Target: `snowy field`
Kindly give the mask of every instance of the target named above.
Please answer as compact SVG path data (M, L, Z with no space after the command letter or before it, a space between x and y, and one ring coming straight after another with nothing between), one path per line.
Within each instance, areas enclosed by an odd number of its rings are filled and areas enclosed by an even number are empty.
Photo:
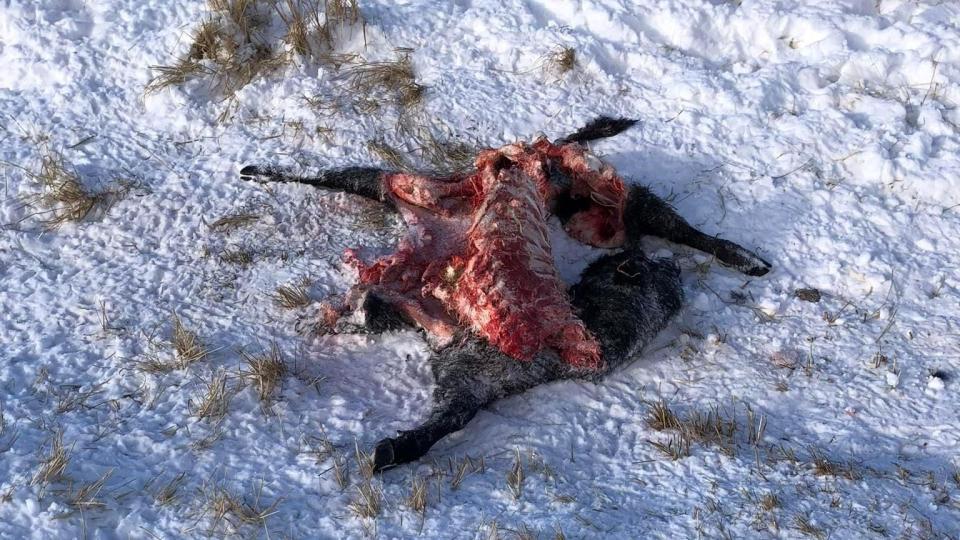
M389 538L960 538L960 106L960 4L946 0L666 0L359 0L363 21L342 19L326 41L308 34L306 51L282 39L287 22L261 0L248 30L277 65L235 87L218 86L217 64L195 46L195 73L157 89L157 68L187 56L203 19L224 20L202 0L3 0L0 8L0 538L376 537ZM308 168L382 164L388 145L419 165L429 165L422 139L494 147L542 132L558 138L601 114L638 118L637 127L593 146L630 181L647 184L699 228L755 250L775 265L769 275L750 280L687 248L650 241L650 253L673 254L684 269L685 308L641 358L598 383L564 381L497 403L417 462L366 480L354 454L425 417L431 389L425 342L414 332L377 336L315 334L320 300L346 290L356 277L340 260L348 246L386 254L402 229L364 201L303 186L243 184L236 173L244 163L280 163ZM416 82L350 88L359 68L408 57ZM262 401L248 363L274 350L287 370ZM557 263L570 281L599 251L560 244ZM84 205L50 178L77 178L94 206L80 222L71 221L64 204ZM651 411L661 400L688 427L658 430ZM294 293L300 285L309 303L287 309L276 302L278 285ZM253 54L248 43L234 53L242 60ZM419 125L419 139L397 125Z

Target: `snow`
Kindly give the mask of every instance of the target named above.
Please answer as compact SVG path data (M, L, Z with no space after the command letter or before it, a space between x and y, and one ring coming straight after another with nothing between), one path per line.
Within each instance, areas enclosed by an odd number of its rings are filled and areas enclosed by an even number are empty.
M306 61L248 85L231 119L217 122L225 107L202 79L146 96L150 68L184 53L206 6L200 0L50 0L0 3L0 180L0 412L0 537L178 538L222 534L270 537L488 537L529 528L551 538L557 529L572 538L805 537L805 522L831 538L960 536L958 355L960 239L960 4L943 1L886 0L730 1L360 0L368 35L346 46L372 59L392 59L395 47L410 47L418 81L428 86L424 106L437 129L493 147L542 132L561 137L600 113L638 118L639 126L593 147L626 178L652 186L697 227L753 248L775 265L764 278L746 279L685 248L649 240L650 254L675 256L684 269L685 309L636 362L597 383L567 381L501 401L432 449L425 459L375 478L385 497L377 519L355 517L350 509L360 477L352 452L419 422L430 408L429 349L415 332L376 336L313 336L316 306L284 311L269 298L275 287L309 277L314 300L346 290L354 277L339 261L348 246L386 253L401 233L396 223L371 227L366 202L301 186L257 186L238 181L238 167L250 163L304 164L310 168L379 163L365 143L376 138L395 139L396 112L318 114L302 98L335 92L335 71ZM20 167L36 169L44 146L61 151L88 185L110 187L123 178L139 185L102 215L46 233L23 199L38 191ZM242 350L255 353L275 342L293 367L274 402L264 408L251 386L238 390L219 425L191 413L212 375L222 371L237 388ZM646 425L650 403L662 398L677 412L735 411L741 430L731 447L693 443L688 457L672 460L651 444L671 437ZM173 311L211 348L210 356L171 374L147 374L138 366L153 355L167 360ZM207 503L219 486L272 513L260 523L216 522ZM60 479L33 483L58 431L70 458ZM572 280L595 252L558 241L556 258L561 276ZM542 68L543 57L561 45L576 48L578 67L563 76ZM352 483L342 490L334 480L333 459L314 452L324 434L343 455ZM404 504L416 474L429 478L424 522ZM261 218L234 231L213 232L207 224L241 210ZM452 469L465 456L484 457L485 468L451 488ZM518 450L526 470L523 494L515 500L505 481ZM93 505L70 505L78 489L110 472ZM747 407L767 420L756 445L746 434ZM822 474L814 462L820 453L856 474ZM221 261L225 248L254 253L248 266ZM175 500L160 505L156 494L183 472ZM806 286L822 291L820 303L800 301L793 292ZM760 499L774 493L779 503L766 510Z

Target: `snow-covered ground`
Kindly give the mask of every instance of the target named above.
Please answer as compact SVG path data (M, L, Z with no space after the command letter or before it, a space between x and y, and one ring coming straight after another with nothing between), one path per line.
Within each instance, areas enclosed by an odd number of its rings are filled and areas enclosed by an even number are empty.
M242 89L228 114L206 78L145 95L152 67L184 54L207 6L200 0L0 1L0 225L0 537L178 538L230 534L276 538L403 537L478 538L565 534L567 538L800 537L960 537L960 293L960 4L945 0L680 1L588 0L360 0L367 31L340 45L371 60L394 59L394 48L409 47L418 82L426 85L422 115L450 136L492 147L541 132L560 137L600 113L639 118L639 126L595 146L627 179L651 185L695 225L756 250L776 266L765 278L747 279L686 248L651 241L650 252L672 251L685 269L686 307L642 357L598 384L564 381L502 401L432 449L425 459L373 478L384 497L379 517L359 518L351 508L362 480L352 453L421 420L429 407L428 349L416 333L373 336L315 336L309 330L317 308L282 309L270 298L277 286L308 279L313 300L346 290L354 277L339 259L345 247L387 250L400 231L360 200L299 186L262 187L237 180L243 163L299 163L314 167L380 163L366 143L376 138L403 147L395 128L397 109L317 111L303 97L335 95L342 73L303 59ZM29 176L47 150L59 151L92 189L136 184L106 212L48 233L26 199L40 190ZM651 404L661 398L681 416L717 409L741 429L722 445L693 443L688 456L673 460L656 447L675 436L647 425ZM261 406L255 387L242 385L243 351L255 354L275 343L291 368L271 403ZM173 312L211 349L208 357L170 373L152 373L143 363L169 360ZM224 373L231 400L222 421L198 418L196 408L217 373ZM575 277L590 251L564 246L557 255L564 275ZM576 67L562 75L544 59L561 46L576 49ZM424 521L406 503L416 477L427 479ZM208 225L239 211L259 218L226 232ZM331 442L350 478L341 489L323 439ZM526 476L516 498L506 479L519 455ZM485 467L455 483L455 471L468 454ZM217 515L218 494L226 492L248 506ZM58 432L67 457L61 475L49 457ZM767 423L758 442L748 432L749 410ZM801 287L820 290L819 303L795 297Z

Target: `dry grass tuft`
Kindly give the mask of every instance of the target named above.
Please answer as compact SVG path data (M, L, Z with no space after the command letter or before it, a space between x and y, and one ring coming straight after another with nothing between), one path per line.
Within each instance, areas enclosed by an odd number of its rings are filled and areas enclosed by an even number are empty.
M772 493L766 493L761 499L760 503L763 510L768 511L772 511L773 509L781 507L781 502L779 498L776 494Z
M31 481L31 485L40 485L44 488L51 483L62 479L70 460L69 453L63 443L63 431L58 431L51 440L50 454L41 459L40 466L34 475Z
M682 429L694 440L703 444L716 444L722 446L735 443L733 439L738 427L736 421L732 416L728 417L716 406L705 412L695 411L682 420Z
M649 441L653 446L672 459L676 460L690 455L690 447L692 443L718 446L726 455L733 455L737 447L736 435L739 429L734 413L727 413L718 407L713 407L706 412L693 411L684 416L676 415L664 402L660 401L653 404L648 414L647 425L655 430L675 430L677 434L664 443ZM755 446L762 440L766 425L765 417L757 414L747 405L747 442Z
M673 429L679 429L681 425L678 417L662 399L652 404L647 416L646 422L647 426L658 431Z
M279 388L283 378L287 374L288 369L278 345L273 342L269 349L257 355L251 355L241 351L241 355L247 366L246 370L241 373L244 379L257 388L259 399L265 403L269 402L275 390Z
M224 97L233 100L237 92L257 78L282 68L289 63L289 56L279 51L269 39L266 29L271 21L267 2L263 3L253 0L209 0L211 14L195 31L187 54L169 65L150 67L157 73L144 89L149 93L180 85L194 78L202 76L209 77L214 88Z
M176 359L173 369L182 369L198 361L204 359L210 352L200 340L196 333L188 329L183 323L178 315L174 312L173 317L173 325L171 337L171 344L174 349Z
M690 451L691 441L686 432L683 431L670 437L666 443L655 441L647 441L662 453L673 460L678 460L690 456Z
M808 515L797 515L794 521L794 525L797 530L804 534L821 540L827 537L824 531L811 523Z
M312 55L315 47L314 40L317 32L324 27L319 0L286 0L281 4L277 4L277 12L287 28L284 40L298 56L307 57Z
M80 486L75 492L70 490L67 497L69 506L79 510L85 510L106 507L105 503L99 500L99 495L105 483L113 475L113 469L109 469L95 481Z
M364 62L357 65L346 72L345 79L347 93L353 96L360 96L367 100L376 99L377 93L391 95L398 106L404 109L408 109L420 103L424 95L425 87L416 82L416 77L413 67L410 49L397 49L398 57L395 61ZM370 106L361 105L361 109L373 110L378 106L375 100Z
M215 421L221 419L227 414L232 394L227 388L227 379L226 374L221 372L213 375L211 379L205 383L205 388L196 401L192 400L193 408L192 414L200 419Z
M342 455L338 453L334 453L333 461L333 469L334 479L338 486L341 490L346 489L350 482L349 471L346 465L346 461Z
M209 74L212 72L202 64L189 58L182 58L169 65L157 65L149 67L155 73L144 89L148 93L155 93L170 87L182 85L193 78L205 74Z
M481 473L485 471L485 462L482 456L476 461L466 455L453 472L450 483L451 490L457 490L460 486L465 478L470 475L476 473Z
M236 105L238 92L253 81L288 66L295 57L304 58L339 67L343 63L353 61L355 55L337 53L337 49L359 30L363 32L366 44L366 23L355 0L236 0L208 0L209 13L193 33L188 51L169 65L151 66L154 76L144 89L150 93L181 85L193 79L205 78L228 104ZM220 121L226 120L230 113L229 105L221 114Z
M369 480L366 480L357 487L358 493L357 497L348 505L355 515L362 518L375 518L381 514L383 493L381 489Z
M286 29L284 40L290 47L293 52L302 57L315 59L322 63L338 65L337 59L343 60L344 56L336 52L343 42L353 37L358 28L363 32L366 44L366 23L356 0L314 0L287 0L277 5L277 12Z
M219 218L208 225L209 230L217 232L229 232L248 225L259 220L260 216L256 214L245 212L230 214Z
M418 514L420 518L421 528L424 522L427 503L427 481L421 476L417 476L412 480L411 492L406 501L411 510Z
M237 248L227 248L220 252L219 259L222 263L238 265L239 266L248 266L254 262L254 253L248 249L236 247Z
M512 533L517 540L536 540L539 536L539 531L533 529L525 523L521 523L520 526L515 529L505 529Z
M540 63L544 72L560 77L573 70L577 65L577 53L575 48L566 46L560 46L542 57Z
M515 500L519 500L522 495L523 487L525 480L525 476L522 458L518 449L517 448L514 462L506 478L508 486Z
M816 476L828 476L844 478L850 480L856 480L859 476L851 464L834 461L827 457L821 450L814 448L810 448L811 459L813 466L813 471Z
M394 169L400 171L412 171L414 168L408 159L397 149L391 146L382 140L370 140L367 144L367 148L380 159L384 162L388 164Z
M221 486L206 487L201 490L206 499L204 512L210 516L212 527L215 530L226 524L233 531L238 531L242 525L254 525L260 527L266 527L266 519L277 513L277 508L282 500L277 498L272 504L265 506L262 502L262 482L251 502Z
M288 309L296 309L306 307L312 302L304 282L299 284L277 286L274 293L270 295L274 302L279 306Z
M154 496L154 501L161 507L171 505L176 502L179 490L185 482L186 474L187 473L181 472L168 482L161 487Z
M374 473L374 463L372 454L366 452L360 448L358 443L355 440L355 459L358 470L364 480L369 482L372 478Z
M95 191L85 186L80 176L59 152L45 148L41 149L41 157L39 170L22 169L28 178L39 185L40 193L27 198L26 206L37 206L42 209L37 214L49 216L41 222L46 230L55 230L68 223L82 221L92 214L107 211L116 202L126 194L127 188L119 188L108 190Z
M477 149L474 145L448 137L438 137L426 123L417 121L413 115L405 115L397 126L397 133L407 139L421 157L436 172L449 174L470 169L474 165Z

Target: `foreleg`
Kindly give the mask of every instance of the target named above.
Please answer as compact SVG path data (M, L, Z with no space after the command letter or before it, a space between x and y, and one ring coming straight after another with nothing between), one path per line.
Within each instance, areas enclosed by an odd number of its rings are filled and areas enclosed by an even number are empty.
M710 236L694 228L668 204L644 186L633 186L629 194L624 217L628 245L636 244L641 236L647 235L659 237L677 243L689 246L715 256L720 262L748 275L761 276L769 272L771 267L770 263L749 250L733 242L721 238Z
M294 174L289 170L280 167L249 165L242 168L240 172L240 179L259 183L282 182L300 183L322 188L354 194L381 202L393 207L393 201L388 195L384 180L387 173L380 169L369 167L350 167L341 169L325 170L314 176L302 176Z

